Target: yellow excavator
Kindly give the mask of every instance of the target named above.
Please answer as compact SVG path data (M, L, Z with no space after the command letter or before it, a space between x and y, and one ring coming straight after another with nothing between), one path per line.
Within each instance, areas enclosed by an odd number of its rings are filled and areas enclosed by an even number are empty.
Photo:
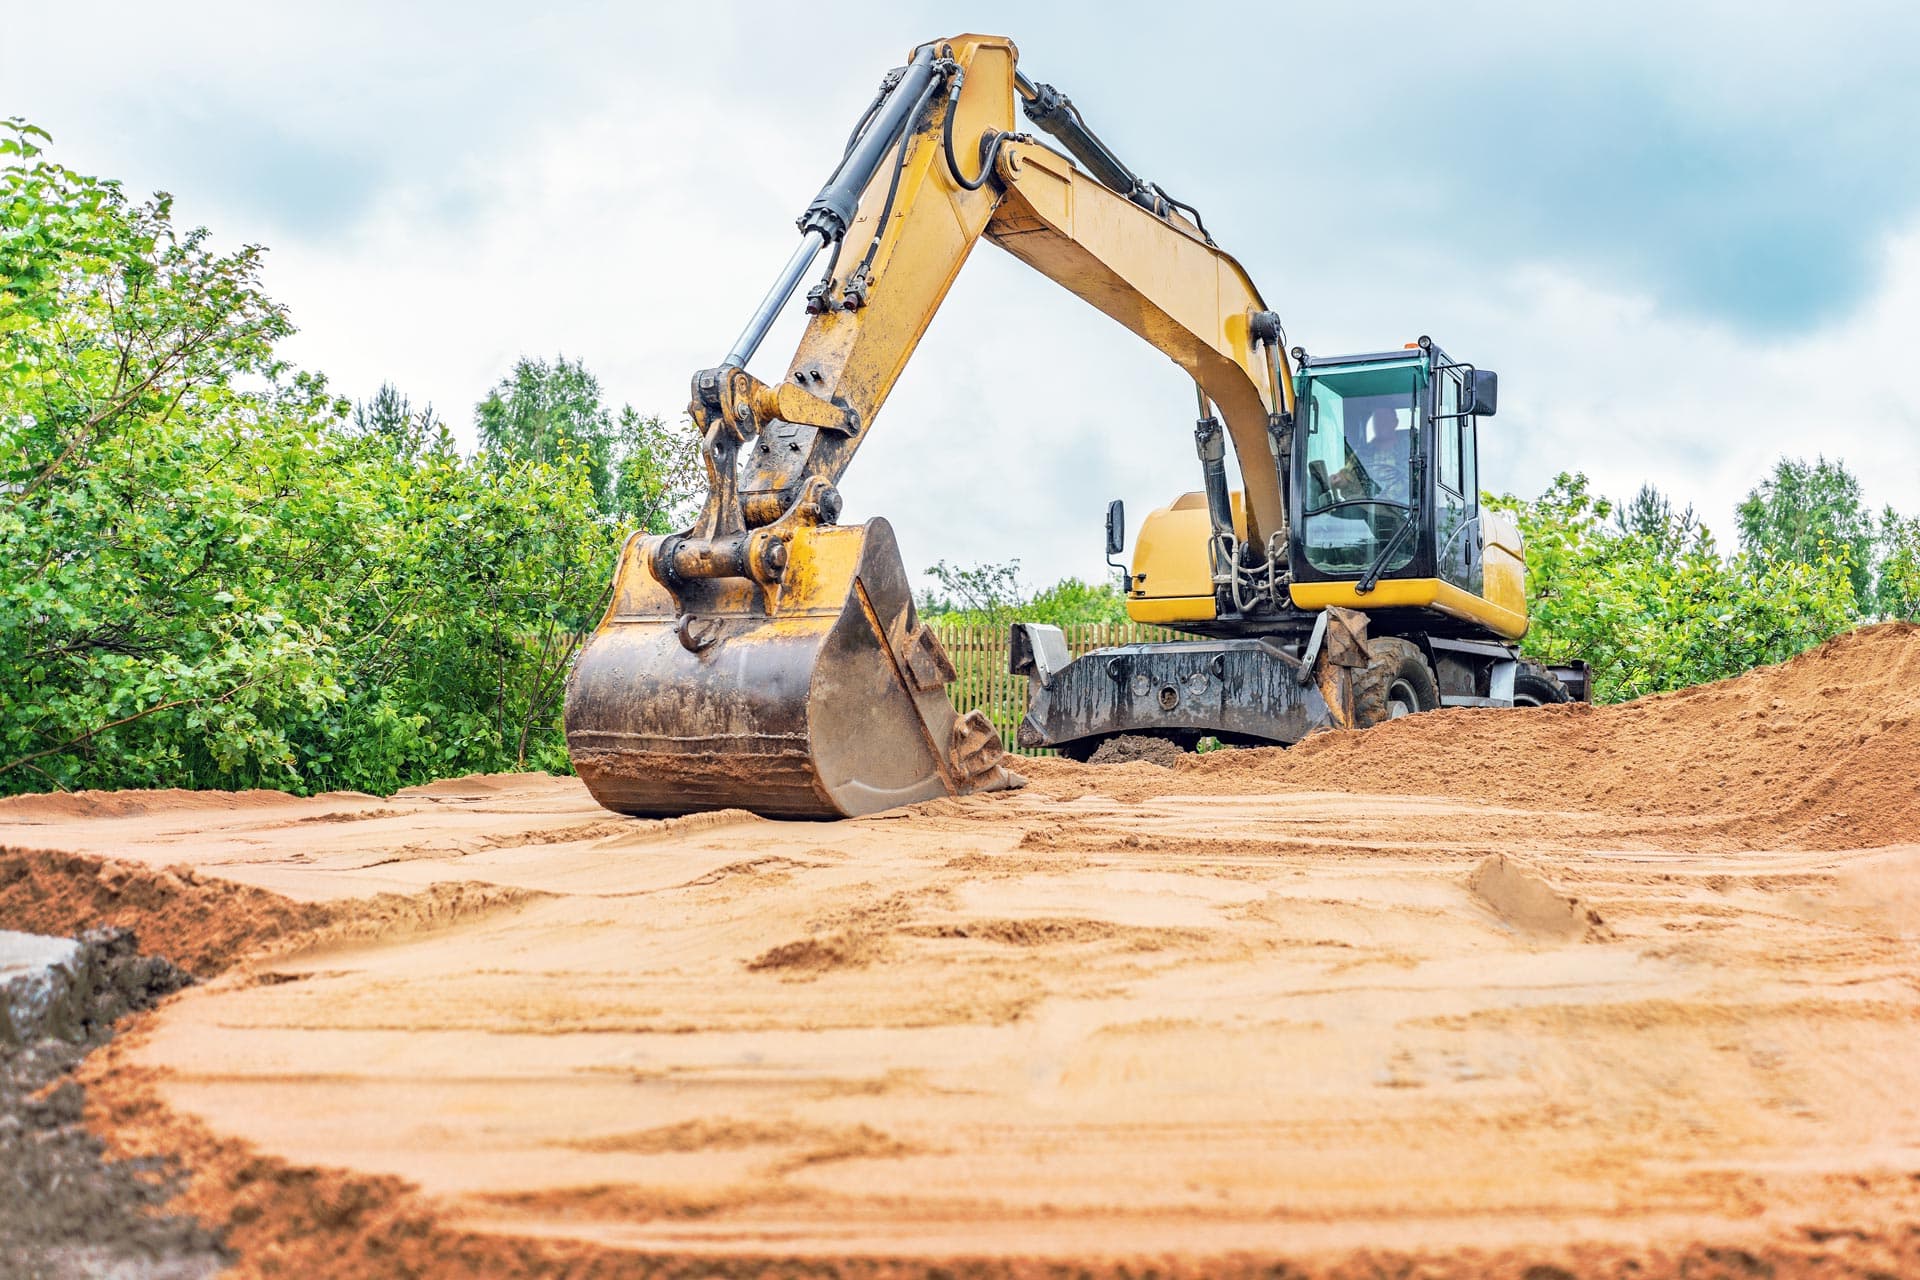
M737 806L775 817L837 817L1016 784L997 731L980 711L958 715L945 692L955 667L917 612L893 532L883 519L841 527L838 482L975 243L986 238L1115 319L1173 360L1196 384L1202 486L1146 519L1126 581L1129 615L1191 633L1192 640L1125 646L1072 659L1057 628L1017 624L1010 652L1031 693L1018 741L1081 757L1120 733L1284 745L1322 728L1355 728L1430 707L1556 701L1584 694L1580 671L1548 672L1517 654L1527 619L1519 538L1511 522L1478 506L1474 423L1495 410L1498 380L1423 339L1399 349L1333 359L1287 350L1283 327L1238 262L1213 242L1198 212L1125 166L1061 92L1022 73L1014 44L1001 36L962 35L921 45L884 79L829 179L798 220L800 243L724 359L693 376L690 416L701 437L709 491L691 529L626 541L605 618L578 655L566 689L565 728L575 768L602 806L649 816ZM825 265L805 293L808 325L783 378L767 384L747 369L770 327L825 255ZM1108 508L1108 555L1123 550L1124 513ZM1228 487L1225 441L1236 452L1242 488ZM1052 144L1016 129L1015 104Z

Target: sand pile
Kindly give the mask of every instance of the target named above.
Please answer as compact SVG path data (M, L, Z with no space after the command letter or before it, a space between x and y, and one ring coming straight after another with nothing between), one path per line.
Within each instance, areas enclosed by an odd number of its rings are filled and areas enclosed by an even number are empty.
M183 865L155 870L146 864L49 851L0 850L0 927L54 936L72 936L95 927L136 928L147 950L202 978L218 974L249 954L305 946L396 937L441 928L472 917L523 904L543 895L511 887L465 882L442 882L414 894L383 894L335 902L309 903L222 879Z
M1756 669L1737 678L1614 706L1572 706L1508 711L1453 709L1419 715L1365 731L1321 734L1291 749L1227 751L1182 757L1175 774L1134 766L1098 770L1057 760L1040 760L1033 774L1042 784L1067 781L1134 799L1163 794L1219 794L1303 790L1438 795L1520 806L1686 817L1699 829L1758 847L1844 848L1886 845L1920 839L1920 626L1896 623L1852 631L1779 666Z
M233 811L274 808L301 804L300 798L283 792L258 789L243 791L199 791L171 788L144 790L101 791L85 790L59 793L31 794L0 798L0 822L48 823L79 819L134 817L156 812L191 810ZM371 799L358 793L330 793L315 799L346 797L361 800Z
M185 866L156 870L144 864L53 852L0 849L0 922L13 930L67 937L101 925L136 929L146 949L199 976L220 972L241 955L265 943L314 930L331 922L335 911L324 905L295 903L279 895L205 875ZM72 797L46 797L55 802Z

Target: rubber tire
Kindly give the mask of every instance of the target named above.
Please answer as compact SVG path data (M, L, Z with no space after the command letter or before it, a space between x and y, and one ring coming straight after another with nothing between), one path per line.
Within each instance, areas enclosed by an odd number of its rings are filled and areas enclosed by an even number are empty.
M1542 663L1529 659L1522 659L1515 676L1514 689L1514 703L1516 707L1558 704L1570 702L1572 698L1570 691Z
M1368 728L1395 717L1391 709L1391 691L1397 683L1411 693L1414 704L1404 715L1432 710L1440 707L1440 695L1436 678L1422 650L1413 642L1397 637L1380 637L1368 642L1369 663L1357 672L1354 689L1355 725L1359 728Z

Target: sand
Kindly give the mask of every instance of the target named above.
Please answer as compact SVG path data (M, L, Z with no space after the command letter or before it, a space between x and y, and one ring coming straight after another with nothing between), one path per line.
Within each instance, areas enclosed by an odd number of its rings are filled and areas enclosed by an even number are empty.
M174 997L85 1068L94 1124L122 1154L181 1153L197 1174L177 1204L226 1232L241 1274L1514 1276L1920 1275L1920 628L1883 626L1739 680L1617 708L1437 712L1280 751L1219 752L1162 765L1035 762L1029 787L833 824L778 823L737 812L650 823L600 812L574 780L527 776L458 779L388 798L161 793L0 801L0 927L74 927L100 916L153 917L184 964L212 980Z

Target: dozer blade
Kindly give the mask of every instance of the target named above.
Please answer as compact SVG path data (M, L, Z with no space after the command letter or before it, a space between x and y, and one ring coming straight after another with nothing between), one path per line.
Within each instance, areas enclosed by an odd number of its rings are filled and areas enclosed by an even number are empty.
M1002 766L1000 738L978 710L958 718L944 688L955 670L932 631L919 623L893 532L877 518L862 526L802 528L791 539L784 581L771 587L743 578L696 579L667 590L649 568L657 538L634 536L623 549L608 615L580 652L565 692L565 728L574 766L598 803L620 813L659 816L741 807L766 816L821 818L855 816L936 797L1019 785Z

